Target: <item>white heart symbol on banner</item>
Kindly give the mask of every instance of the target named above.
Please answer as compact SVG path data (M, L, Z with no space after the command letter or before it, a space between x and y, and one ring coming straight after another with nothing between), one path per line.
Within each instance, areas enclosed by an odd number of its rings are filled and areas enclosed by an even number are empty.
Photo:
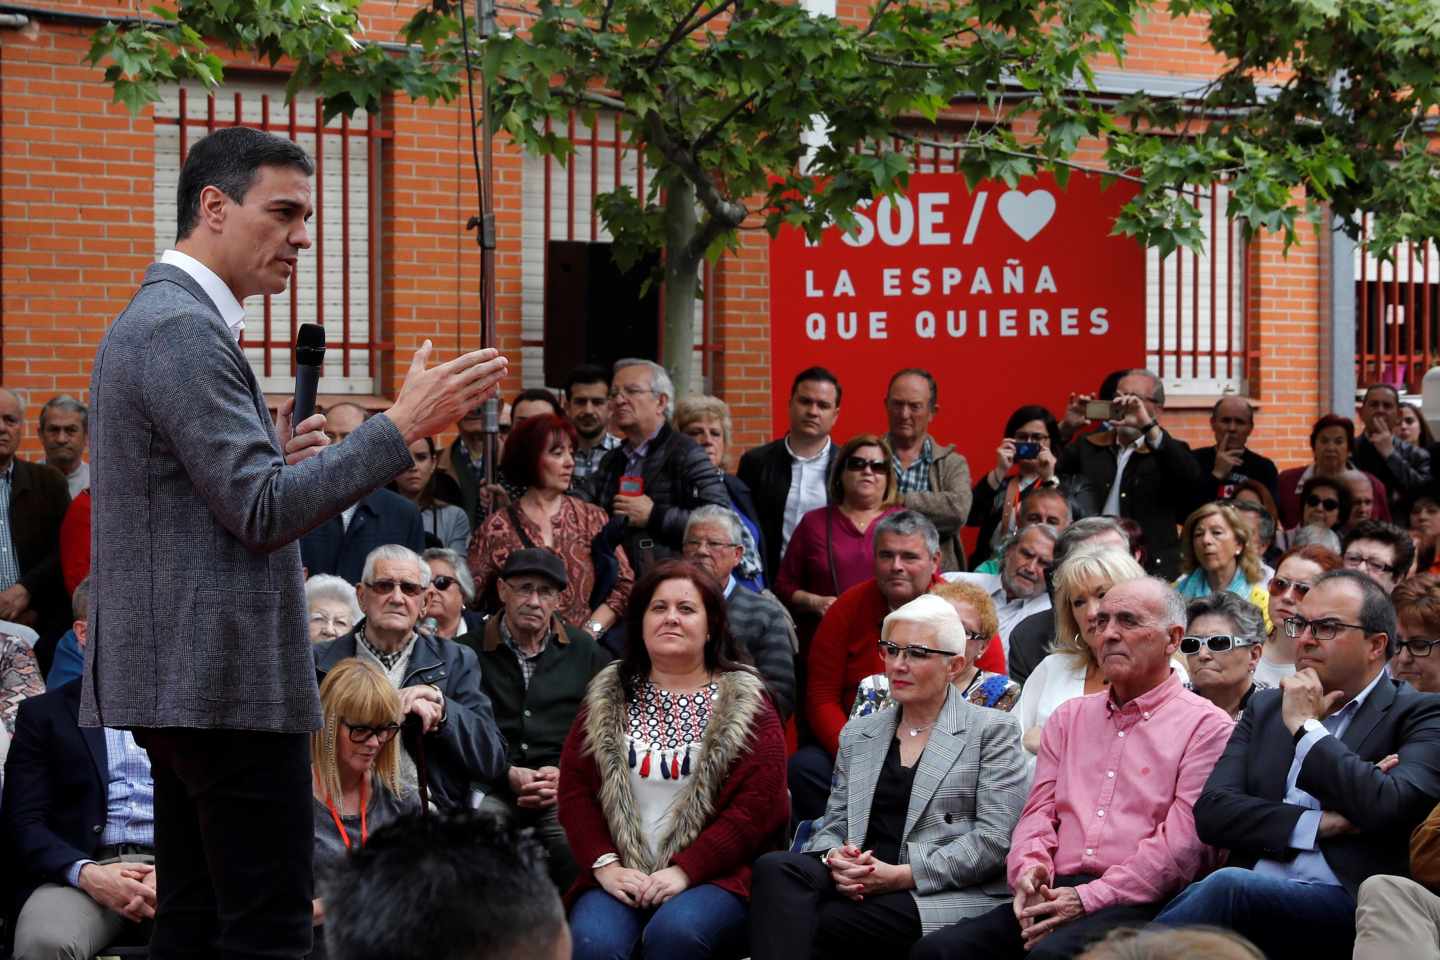
M1046 226L1055 213L1056 201L1051 193L1043 189L1034 191L1028 195L1019 190L1009 190L999 198L998 211L1005 224L1023 240L1028 242Z

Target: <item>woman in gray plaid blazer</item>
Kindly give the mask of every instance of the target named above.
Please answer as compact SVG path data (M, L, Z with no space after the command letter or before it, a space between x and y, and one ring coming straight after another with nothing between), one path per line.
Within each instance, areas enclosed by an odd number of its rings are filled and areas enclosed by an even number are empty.
M895 708L852 720L843 728L827 810L801 852L766 854L755 866L751 905L751 947L754 960L799 960L809 957L896 955L924 934L990 910L1010 898L1003 871L1011 833L1027 797L1029 776L1018 721L1009 714L968 703L952 682L967 670L966 630L950 602L924 594L887 616L882 626L880 646Z

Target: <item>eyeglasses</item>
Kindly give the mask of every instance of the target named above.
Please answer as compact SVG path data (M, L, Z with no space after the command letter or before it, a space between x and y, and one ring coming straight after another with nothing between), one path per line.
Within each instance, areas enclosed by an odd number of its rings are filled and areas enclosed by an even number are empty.
M684 540L682 546L685 551L697 551L702 548L708 551L717 551L729 548L739 547L740 545L732 542L694 538Z
M1429 656L1433 647L1440 643L1440 639L1418 637L1398 643L1397 650L1402 649L1407 650L1413 658L1421 658Z
M1312 621L1297 615L1286 619L1284 623L1285 633L1291 638L1300 638L1308 628L1316 640L1327 641L1333 639L1339 632L1343 628L1365 631L1365 627L1332 619Z
M1228 635L1215 635L1206 637L1192 636L1184 636L1181 640L1179 650L1181 654L1188 656L1197 654L1200 650L1202 643L1213 653L1224 653L1234 648L1241 648L1253 645L1259 642L1253 639Z
M1305 498L1305 505L1309 507L1321 507L1326 511L1332 511L1338 509L1340 505L1339 500L1334 498L1322 498L1316 495L1312 494Z
M508 588L513 592L522 597L533 594L541 601L549 601L558 596L560 591L553 585L546 583L537 584L531 583L512 584L507 581Z
M1354 554L1346 553L1343 558L1346 567L1352 569L1363 569L1373 573L1391 573L1395 572L1392 565L1377 558L1369 557L1362 554Z
M914 661L925 661L932 657L950 658L958 654L917 645L910 645L902 646L889 641L882 640L877 644L882 658L887 659L898 659L903 655Z
M457 584L459 581L454 577L446 575L438 575L433 577L431 582L435 589L442 592Z
M884 474L889 468L888 462L882 459L872 460L857 456L850 456L845 459L844 470L854 472L872 472L878 474Z
M634 384L630 384L618 389L612 387L607 394L609 400L615 400L623 393L625 397L633 399L654 392L652 387Z
M403 594L408 597L416 597L420 595L424 588L417 582L388 579L383 579L363 584L369 589L381 595L389 595L398 587Z
M316 612L309 615L309 623L326 626L342 633L347 633L353 625L350 618L344 615L334 616L320 612Z
M1271 577L1268 587L1269 595L1277 597L1282 596L1293 589L1298 599L1302 599L1306 596L1312 587L1311 583L1295 580L1290 580L1276 575Z
M1045 433L1016 433L1012 439L1018 443L1028 442L1048 446L1051 437Z
M356 725L344 720L339 721L347 728L347 734L350 741L357 744L363 744L374 735L382 746L393 739L400 729L400 724L392 723L381 725Z

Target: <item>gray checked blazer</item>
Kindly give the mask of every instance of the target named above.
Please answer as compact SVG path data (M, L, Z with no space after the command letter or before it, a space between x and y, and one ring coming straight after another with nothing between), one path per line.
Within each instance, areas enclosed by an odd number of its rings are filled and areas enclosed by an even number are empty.
M952 685L916 770L900 845L901 861L910 865L915 883L914 896L925 934L996 908L1010 898L1004 870L1012 832L1028 794L1029 778L1018 720L1011 714L969 704ZM867 832L876 785L896 731L899 710L889 709L849 721L841 732L834 779L827 807L804 851L818 853L849 842L862 846Z
M341 443L295 466L286 465L261 391L248 362L210 299L187 273L171 265L153 264L134 298L109 328L98 349L91 380L92 557L89 624L80 722L85 726L215 728L305 733L320 726L318 689L307 631L298 538L412 464L404 439L388 417L373 417Z

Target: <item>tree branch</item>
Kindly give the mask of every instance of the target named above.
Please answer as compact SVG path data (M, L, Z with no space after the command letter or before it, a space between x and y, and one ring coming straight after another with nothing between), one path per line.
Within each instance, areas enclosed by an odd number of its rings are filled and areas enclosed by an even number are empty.
M706 226L698 233L687 253L694 253L694 244L708 231L713 231L698 250L701 254L718 233L743 223L750 211L741 203L725 198L693 154L669 135L658 112L650 111L644 119L648 142L662 153L694 187L697 200L707 213Z
M599 31L602 33L607 32L609 20L615 0L606 0L599 23Z
M695 142L691 152L697 154L711 143L721 130L742 111L760 97L762 91L757 90L736 105L701 135Z
M735 0L723 0L710 12L692 24L690 20L703 6L707 0L697 0L658 49L651 61L649 68L653 72L660 67L669 51L688 35L728 9Z
M623 100L587 90L579 95L581 100L589 102L612 109L632 116L636 115Z
M861 40L871 35L878 25L878 21L885 11L889 7L894 3L894 0L880 0L873 10L871 18L865 29L860 36Z
M1028 153L985 144L979 144L963 141L936 141L907 134L896 130L893 135L896 139L936 149L957 152L969 152L973 151L990 152L1005 156L1031 160L1039 164L1053 164L1081 171L1141 184L1148 182L1144 178L1112 170L1107 167L1099 167L1059 158L1048 158L1035 153Z

